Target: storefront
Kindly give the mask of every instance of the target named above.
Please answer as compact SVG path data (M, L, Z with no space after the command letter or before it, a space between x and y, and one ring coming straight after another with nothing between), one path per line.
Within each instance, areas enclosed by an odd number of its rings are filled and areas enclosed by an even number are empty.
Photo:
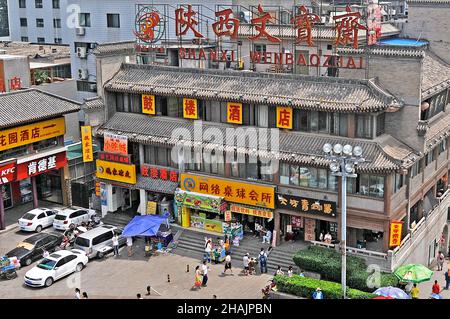
M321 232L325 236L328 232L331 236L333 241L338 239L338 227L336 215L336 203L330 201L313 199L309 198L277 193L276 198L277 209L275 213L279 215L279 229L280 233L279 240L284 241L298 240L311 241L319 240Z

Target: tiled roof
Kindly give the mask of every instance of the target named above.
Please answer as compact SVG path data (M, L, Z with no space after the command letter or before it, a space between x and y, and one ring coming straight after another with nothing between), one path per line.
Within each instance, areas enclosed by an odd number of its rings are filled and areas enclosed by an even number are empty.
M103 99L100 97L92 97L94 98L89 98L85 99L85 103L84 104L86 109L102 109L105 107Z
M420 49L409 47L395 46L391 46L375 45L377 46L367 47L367 54L381 55L392 56L413 57L424 57L425 53L424 49ZM340 54L354 54L359 55L366 54L366 50L363 48L358 49L350 48L338 48L337 52Z
M267 150L258 150L254 148L244 147L237 148L237 152L252 155L258 155L265 158L279 159L295 163L323 167L329 163L323 158L322 148L325 143L337 143L355 145L360 145L363 149L365 158L367 162L360 165L358 170L375 172L392 171L407 166L404 162L412 153L408 148L388 135L376 140L351 139L342 137L296 132L287 132L279 131L279 149L274 148ZM203 142L197 139L194 133L194 122L188 120L164 117L150 117L142 114L126 113L117 113L97 130L97 135L102 136L106 131L127 136L129 140L144 144L174 146L172 145L200 146L221 151L234 151L236 140L232 144ZM232 125L208 122L203 122L203 131L219 130L225 138L227 128L232 128ZM256 137L268 132L267 129L250 127L255 130L254 137L250 136L248 145L257 145ZM178 139L180 134L186 135L188 131L192 137L184 136L185 140ZM398 150L391 149L387 145L399 145ZM268 134L267 140L271 142L271 135ZM244 125L242 129L248 129ZM202 134L199 134L200 139Z
M153 192L168 194L173 194L178 186L178 182L174 182L156 179L151 178L147 177L143 177L138 173L136 184L131 184L114 181L112 182L109 180L97 178L98 181L102 181L108 183L113 183L114 185L121 186L125 188L138 189L144 189Z
M445 89L450 87L450 66L443 61L433 53L430 51L428 51L423 60L423 64L422 71L423 69L422 86L422 101L433 95L444 90Z
M425 135L425 150L427 151L432 149L445 138L450 134L450 114L443 115L443 117L436 121L433 121L433 123L429 124L429 127Z
M286 39L287 38L295 38L297 35L297 30L291 25L267 25L266 30L270 35ZM330 40L336 38L335 26L330 25L328 26L318 26L314 27L312 31L312 35L313 39L317 39ZM247 24L241 24L239 28L238 35L240 37L244 37L253 36L259 33L258 32L253 25ZM400 34L400 30L393 25L389 23L383 23L381 33L382 31L382 37L385 37ZM358 38L362 40L366 39L366 30L360 30L358 34Z
M229 101L240 101L246 103L253 103L275 105L290 105L297 108L343 112L374 112L400 106L394 97L375 84L373 80L359 80L325 77L245 72L238 71L208 70L144 65L124 64L121 69L105 86L106 90L111 91L156 94L166 96L173 96L199 98L210 100Z
M416 4L431 4L429 5L438 4L450 4L450 0L407 0L406 2L413 5Z
M105 55L123 53L134 53L135 47L135 41L125 41L121 42L118 42L104 43L97 45L97 47L92 51L96 55Z
M74 101L36 89L29 89L8 93L0 94L0 108L1 112L0 121L0 128L5 128L47 119L70 113L79 111L81 106L79 102Z

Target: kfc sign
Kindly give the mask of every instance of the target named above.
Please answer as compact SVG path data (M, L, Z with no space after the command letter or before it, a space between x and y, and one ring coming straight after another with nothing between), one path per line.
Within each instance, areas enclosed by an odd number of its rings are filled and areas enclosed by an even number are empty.
M15 180L16 167L16 163L15 161L0 166L0 185L9 183Z
M17 180L21 180L41 174L55 169L59 169L65 166L67 162L66 152L59 153L40 158L30 161L23 163L17 165Z

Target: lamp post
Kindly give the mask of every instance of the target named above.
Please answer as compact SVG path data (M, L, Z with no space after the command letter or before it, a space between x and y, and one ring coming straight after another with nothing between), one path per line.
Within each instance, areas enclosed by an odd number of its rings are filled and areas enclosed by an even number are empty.
M341 144L332 145L327 143L322 147L325 154L325 158L331 161L330 165L330 169L333 175L341 177L341 252L342 256L341 279L342 290L344 300L346 297L346 206L347 178L350 177L356 177L355 168L359 163L363 163L365 160L362 156L362 148L358 146L353 147L349 145L342 146Z

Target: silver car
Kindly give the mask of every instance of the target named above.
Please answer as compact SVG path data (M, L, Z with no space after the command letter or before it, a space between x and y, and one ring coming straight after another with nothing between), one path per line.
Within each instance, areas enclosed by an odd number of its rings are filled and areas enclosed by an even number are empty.
M96 258L94 257L103 258L104 255L112 251L113 247L112 240L114 233L118 234L119 246L122 246L126 244L126 238L122 236L122 229L115 226L105 225L101 225L82 234L77 237L74 244L74 249L79 249L84 251L89 259Z

